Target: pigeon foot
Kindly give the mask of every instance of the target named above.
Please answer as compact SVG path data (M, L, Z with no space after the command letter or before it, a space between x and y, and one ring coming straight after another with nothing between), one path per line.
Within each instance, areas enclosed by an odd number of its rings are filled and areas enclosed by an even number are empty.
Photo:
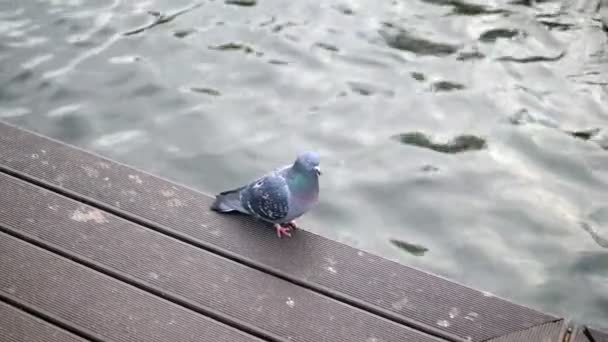
M276 230L277 236L280 238L282 238L282 236L286 236L291 237L291 226L289 226L285 227L280 224L274 224L274 226Z

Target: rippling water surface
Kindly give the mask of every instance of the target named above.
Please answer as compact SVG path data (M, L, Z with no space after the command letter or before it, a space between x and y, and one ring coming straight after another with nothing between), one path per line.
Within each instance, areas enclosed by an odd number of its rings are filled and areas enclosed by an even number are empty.
M298 151L310 147L322 153L322 204L301 221L308 230L537 308L601 326L608 326L608 12L597 0L553 1L370 0L290 1L269 0L187 1L68 0L0 0L0 118L211 193L240 184L276 166L290 162Z

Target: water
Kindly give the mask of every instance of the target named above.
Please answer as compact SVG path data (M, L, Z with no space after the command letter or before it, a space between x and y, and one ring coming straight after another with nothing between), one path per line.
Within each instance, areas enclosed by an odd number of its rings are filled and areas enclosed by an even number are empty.
M299 150L313 148L322 155L322 203L300 222L308 230L536 308L601 326L608 327L608 79L607 11L596 0L559 1L496 1L475 3L456 0L379 1L333 0L324 2L264 0L203 1L199 4L185 1L70 0L4 0L0 2L0 118L189 185L211 194L243 183L273 167L290 162Z

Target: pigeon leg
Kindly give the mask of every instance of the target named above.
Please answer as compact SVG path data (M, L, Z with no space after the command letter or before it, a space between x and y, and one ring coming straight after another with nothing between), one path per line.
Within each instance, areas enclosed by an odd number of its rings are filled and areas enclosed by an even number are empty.
M297 224L295 220L293 220L289 222L288 221L287 226L288 226L292 229L294 230L298 228Z
M274 226L276 230L277 235L280 239L284 235L290 237L291 237L291 228L289 227L283 227L282 225L278 224L274 224Z

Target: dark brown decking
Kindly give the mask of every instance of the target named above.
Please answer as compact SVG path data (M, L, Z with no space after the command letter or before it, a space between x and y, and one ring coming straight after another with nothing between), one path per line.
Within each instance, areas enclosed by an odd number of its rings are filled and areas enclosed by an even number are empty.
M489 342L502 342L525 341L562 341L568 328L568 326L562 321L556 321L538 325L530 328L514 332L494 338L490 339Z
M23 311L15 307L0 301L0 337L3 342L21 342L25 341L32 342L83 342L87 341L65 331L56 326Z
M0 314L0 338L20 334L15 319L35 336L54 331L65 340L122 341L351 341L374 342L411 341L562 341L569 325L564 319L530 309L455 283L381 258L300 230L290 239L277 239L272 229L247 217L235 215L219 215L208 210L211 197L185 187L41 136L0 123L0 275ZM574 338L582 336L577 328Z
M585 327L580 327L575 330L573 342L608 342L608 332L602 332L594 329L590 329Z

